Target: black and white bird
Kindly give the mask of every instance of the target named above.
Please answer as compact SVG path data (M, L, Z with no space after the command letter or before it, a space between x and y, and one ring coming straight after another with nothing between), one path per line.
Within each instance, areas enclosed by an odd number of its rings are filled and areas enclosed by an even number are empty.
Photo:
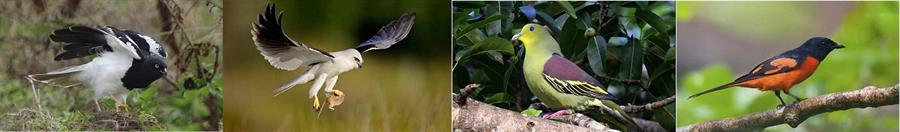
M110 97L116 101L116 111L123 107L127 112L128 108L127 102L129 91L135 88L146 88L154 81L166 75L166 59L167 55L163 46L151 38L138 32L127 30L120 30L109 26L101 27L74 26L56 30L50 35L51 41L64 43L63 51L53 59L57 61L96 55L89 63L62 68L48 73L27 75L29 79L46 83L53 83L65 79L79 83L93 90L95 102L104 97Z
M353 48L332 52L326 52L309 46L301 42L295 41L287 37L282 29L281 17L283 13L276 14L275 5L271 4L266 6L265 13L258 15L258 23L253 24L251 34L257 48L268 62L277 69L292 71L297 69L302 66L308 69L298 77L274 90L276 96L290 89L296 85L314 81L309 91L309 98L315 98L313 106L317 111L322 109L319 103L317 93L324 84L326 100L331 103L330 108L341 103L339 102L331 102L333 97L338 97L343 96L343 93L333 88L340 74L355 69L361 68L363 61L361 54L367 51L386 49L402 40L406 37L414 23L415 17L415 13L405 13L399 19L392 21L380 29L375 36Z

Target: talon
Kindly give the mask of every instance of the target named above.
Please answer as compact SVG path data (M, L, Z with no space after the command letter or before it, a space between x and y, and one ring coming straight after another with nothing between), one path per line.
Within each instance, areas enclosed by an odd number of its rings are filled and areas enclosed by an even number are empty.
M335 89L334 89L331 94L326 100L329 105L329 109L334 110L334 108L332 107L336 106L341 105L344 99L344 93L339 90Z
M321 109L321 105L318 99L317 95L315 96L314 97L314 102L313 107L315 111L320 111Z
M129 110L129 106L127 104L123 103L117 101L115 105L118 112L119 109L124 109L126 113L127 112L131 112Z

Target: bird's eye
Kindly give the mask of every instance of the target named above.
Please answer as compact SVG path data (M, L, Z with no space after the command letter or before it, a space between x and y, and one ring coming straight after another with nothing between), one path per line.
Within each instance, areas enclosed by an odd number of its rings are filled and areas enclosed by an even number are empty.
M354 58L355 61L358 62L360 61L359 58Z
M532 26L530 27L529 28L530 31L534 31L534 26Z
M159 65L157 64L154 65L155 68L159 68Z

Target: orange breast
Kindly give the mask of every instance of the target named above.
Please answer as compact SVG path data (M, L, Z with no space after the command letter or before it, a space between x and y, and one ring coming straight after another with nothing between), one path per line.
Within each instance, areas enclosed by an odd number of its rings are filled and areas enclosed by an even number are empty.
M792 86L797 84L803 81L813 74L819 64L819 60L812 57L807 57L803 63L801 64L799 68L784 73L780 73L766 76L736 84L738 86L756 88L763 91L772 90L789 90Z

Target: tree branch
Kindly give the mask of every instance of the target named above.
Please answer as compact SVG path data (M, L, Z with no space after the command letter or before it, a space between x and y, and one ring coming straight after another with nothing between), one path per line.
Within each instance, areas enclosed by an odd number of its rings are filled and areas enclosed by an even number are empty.
M592 127L598 127L593 129L540 118L536 117L523 116L522 114L479 102L469 98L461 98L460 95L454 94L452 96L455 100L460 101L465 100L465 103L461 102L454 102L452 106L452 123L454 131L458 130L467 131L548 131L560 130L573 131L619 131L610 128L604 125L601 125L595 121L580 122ZM573 119L582 119L576 115Z
M666 106L667 105L672 103L676 101L676 96L673 95L665 99L643 105L625 105L621 106L621 109L626 112L629 113L641 112L644 111L651 110Z
M783 124L787 124L792 127L796 127L805 120L810 117L819 114L856 108L876 107L895 104L898 104L898 85L887 88L877 88L873 86L869 86L859 90L839 93L835 93L813 97L779 108L763 112L755 113L743 116L711 121L689 125L678 129L679 132L684 131L750 131L763 129L767 127Z

